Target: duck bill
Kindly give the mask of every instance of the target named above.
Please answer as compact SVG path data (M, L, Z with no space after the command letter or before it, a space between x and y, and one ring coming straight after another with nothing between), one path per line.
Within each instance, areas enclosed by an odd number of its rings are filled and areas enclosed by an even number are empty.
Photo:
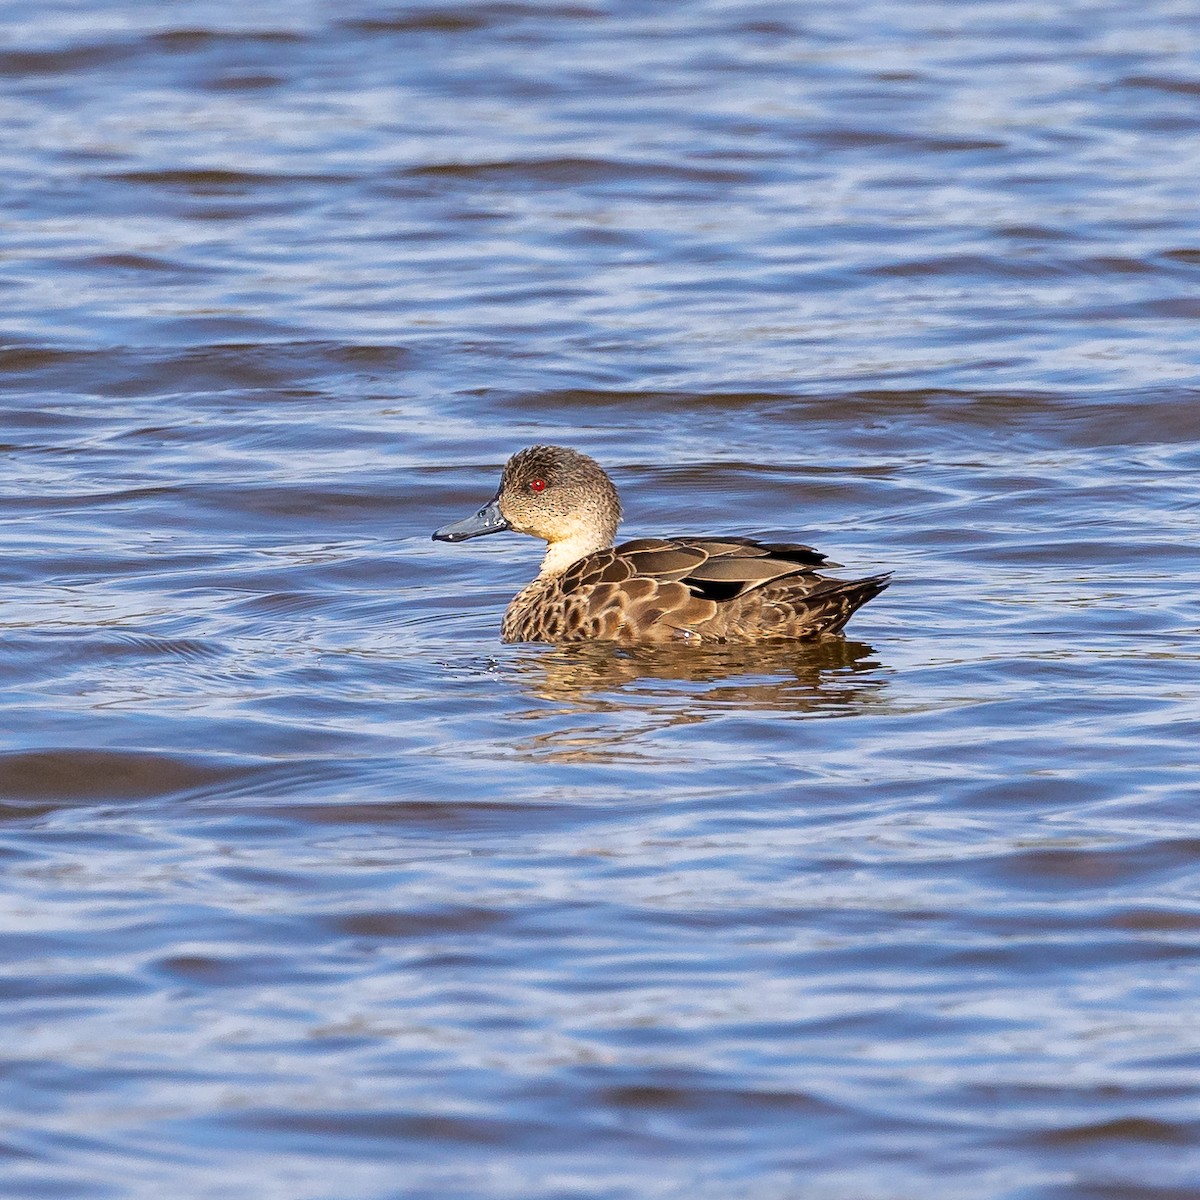
M484 506L476 513L464 519L445 525L433 533L432 539L453 543L510 529L510 526L500 512L497 497Z

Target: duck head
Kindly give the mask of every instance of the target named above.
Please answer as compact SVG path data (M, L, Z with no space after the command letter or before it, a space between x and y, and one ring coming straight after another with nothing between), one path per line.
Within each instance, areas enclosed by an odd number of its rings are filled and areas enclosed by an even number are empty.
M595 460L575 450L553 446L534 446L514 454L505 465L497 495L474 515L442 527L432 535L435 540L456 542L509 529L545 540L549 546L540 575L555 575L586 554L611 546L621 515L620 501L613 482Z

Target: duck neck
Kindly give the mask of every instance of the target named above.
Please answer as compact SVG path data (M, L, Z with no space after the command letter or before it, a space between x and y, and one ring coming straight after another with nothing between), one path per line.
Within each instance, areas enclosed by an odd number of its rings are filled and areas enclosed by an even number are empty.
M569 536L549 543L537 578L544 579L559 575L575 562L589 554L608 547L613 543L611 535L607 537L602 533L581 531Z

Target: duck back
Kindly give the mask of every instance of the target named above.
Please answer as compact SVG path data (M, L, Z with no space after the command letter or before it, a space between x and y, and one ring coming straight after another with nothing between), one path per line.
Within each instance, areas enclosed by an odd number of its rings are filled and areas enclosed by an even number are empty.
M538 577L515 597L505 615L501 634L506 642L557 642L595 640L644 643L679 641L716 643L818 638L839 632L854 611L888 586L887 574L849 582L821 575L815 568L826 562L826 555L799 543L766 543L739 537L673 537L637 539L586 555L557 575Z

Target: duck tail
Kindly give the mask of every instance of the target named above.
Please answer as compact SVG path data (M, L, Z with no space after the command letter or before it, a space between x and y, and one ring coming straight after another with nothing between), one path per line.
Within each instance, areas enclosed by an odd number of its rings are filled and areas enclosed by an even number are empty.
M826 584L808 594L804 599L811 615L811 623L807 637L824 637L840 633L852 615L860 608L887 588L891 581L891 573L886 573L857 580L828 580Z

